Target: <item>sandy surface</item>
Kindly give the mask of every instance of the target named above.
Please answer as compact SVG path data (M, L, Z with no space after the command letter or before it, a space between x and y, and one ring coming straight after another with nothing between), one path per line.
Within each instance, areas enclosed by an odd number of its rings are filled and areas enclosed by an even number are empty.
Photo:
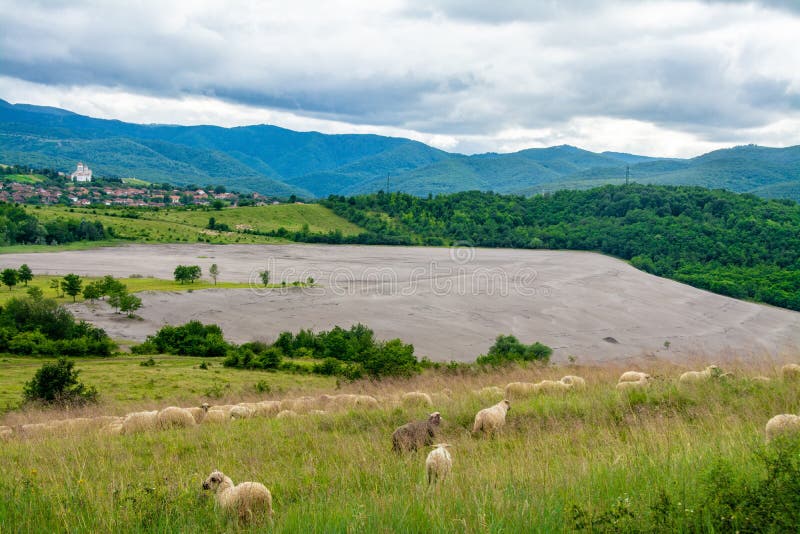
M272 340L281 330L323 329L360 322L372 327L380 338L398 337L415 345L418 354L437 360L471 360L488 349L497 334L511 333L524 342L540 341L555 348L555 361L575 355L579 362L607 361L646 355L682 359L689 355L744 356L751 354L780 356L800 347L800 313L731 299L637 271L621 261L593 253L557 251L294 245L138 245L126 247L52 253L0 255L3 265L27 264L37 273L128 276L135 274L170 279L177 264L199 264L205 276L211 263L218 263L223 281L253 281L253 289L196 291L191 293L142 293L141 320L128 320L111 313L106 306L74 305L76 314L106 329L112 337L142 340L165 323L180 324L192 319L220 324L228 338L240 342L257 339ZM257 272L270 269L273 281L314 278L320 287L308 289L259 290Z

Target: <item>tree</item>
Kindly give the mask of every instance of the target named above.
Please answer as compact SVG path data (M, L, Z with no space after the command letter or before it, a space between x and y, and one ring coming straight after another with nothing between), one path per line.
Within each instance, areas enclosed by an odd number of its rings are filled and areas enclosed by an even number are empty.
M174 279L182 284L184 284L189 282L194 283L194 281L200 278L201 274L201 268L196 265L190 266L178 265L174 271Z
M27 293L33 301L41 301L44 297L43 292L41 288L37 286L32 286L27 289Z
M32 379L24 385L23 395L25 400L31 402L37 401L51 404L55 403L64 404L83 404L89 402L97 402L97 392L95 388L86 386L78 380L79 371L74 369L74 362L62 356L54 363L46 363L37 371Z
M49 286L50 288L55 290L56 292L56 297L57 297L61 296L60 289L61 289L61 285L59 280L57 279L52 279L50 282Z
M61 282L61 287L64 293L71 296L74 303L77 295L81 292L82 285L82 281L78 275L71 273L64 276Z
M5 268L0 275L0 279L5 286L6 284L9 288L9 291L11 291L18 281L18 275L17 270L10 268Z
M219 211L223 209L225 205L225 204L221 199L216 199L212 201L211 206L213 209Z
M262 282L265 287L269 284L270 277L270 273L268 270L264 270L259 272L259 275Z
M117 280L111 275L106 275L101 282L97 282L101 287L102 295L109 296L116 293L127 293L127 288L121 281Z
M140 298L135 295L130 294L126 294L119 297L119 306L121 311L127 313L128 317L133 317L135 311L142 307L142 302Z
M103 293L102 281L98 281L88 284L83 290L83 296L85 300L95 301L102 297Z
M215 286L217 283L217 278L220 272L218 267L216 263L215 263L213 264L212 264L209 270L209 274L212 278Z
M119 291L113 293L109 295L107 301L109 305L115 309L115 313L119 313L119 309L121 305L121 299L128 293Z
M33 274L31 268L26 264L22 264L18 270L18 279L24 283L26 287L29 281L33 280Z

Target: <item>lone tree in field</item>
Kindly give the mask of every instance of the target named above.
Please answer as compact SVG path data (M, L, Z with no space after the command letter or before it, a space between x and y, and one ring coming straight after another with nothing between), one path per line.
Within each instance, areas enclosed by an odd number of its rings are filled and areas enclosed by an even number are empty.
M24 385L23 395L25 400L31 402L41 402L49 404L83 404L97 401L97 390L93 387L88 387L78 381L79 371L74 369L74 362L62 356L55 363L46 363L37 371L32 379Z
M218 278L220 272L218 267L216 263L215 263L211 265L209 270L209 274L212 278L214 282L214 285L217 285L217 276Z
M174 269L174 279L182 284L189 283L195 283L193 282L201 277L201 268L196 265L189 266L179 265Z
M262 282L265 287L269 284L270 278L270 274L269 270L259 271L259 275Z
M130 294L126 294L119 297L119 308L121 311L126 313L128 317L133 317L135 312L142 306L142 302L140 298L135 295Z
M81 292L82 286L82 281L78 275L71 273L64 276L61 282L61 287L64 293L72 297L74 303L76 300L76 296Z
M50 282L49 286L50 288L55 290L56 294L56 298L57 297L61 296L61 284L59 280L57 279L52 279Z
M31 268L26 264L22 264L17 271L19 280L24 283L25 286L27 286L29 281L33 280L33 274Z
M17 270L10 268L5 268L0 274L0 279L5 286L6 284L9 288L9 291L11 291L18 281L18 275Z

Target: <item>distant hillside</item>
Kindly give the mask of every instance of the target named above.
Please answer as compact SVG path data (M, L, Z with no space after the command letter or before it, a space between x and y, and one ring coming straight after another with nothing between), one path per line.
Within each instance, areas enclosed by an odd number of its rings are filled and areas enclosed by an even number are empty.
M470 190L479 190L530 195L562 189L585 189L608 183L622 183L629 166L631 180L642 183L703 186L757 194L766 197L800 199L800 147L780 148L745 146L716 151L691 159L667 159L615 152L595 153L566 145L501 154L492 153L469 156L444 152L413 140L372 135L328 135L315 132L297 132L269 125L239 127L143 125L91 118L56 108L0 102L0 162L72 170L77 160L86 161L98 175L139 178L151 182L170 182L178 185L215 183L241 190L286 197L293 193L303 197L371 193L387 188L404 192L419 196Z

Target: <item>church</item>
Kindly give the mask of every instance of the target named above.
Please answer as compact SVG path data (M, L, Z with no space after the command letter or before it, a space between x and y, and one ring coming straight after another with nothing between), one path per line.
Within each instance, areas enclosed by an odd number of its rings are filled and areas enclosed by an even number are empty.
M76 171L70 175L71 179L76 182L91 182L92 178L92 170L86 165L79 161Z

